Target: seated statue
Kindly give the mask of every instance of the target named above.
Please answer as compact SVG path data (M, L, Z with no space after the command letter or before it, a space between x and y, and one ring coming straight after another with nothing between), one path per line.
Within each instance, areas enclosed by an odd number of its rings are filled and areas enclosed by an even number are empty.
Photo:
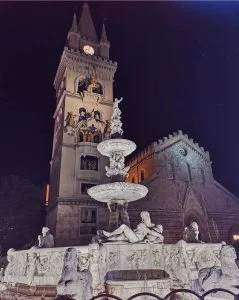
M52 234L50 233L50 229L47 227L43 227L42 230L42 235L39 235L38 238L38 247L41 248L50 248L54 247L54 238Z
M234 247L223 242L222 247L220 253L220 262L221 266L216 266L204 268L199 270L198 279L199 284L203 291L207 291L214 288L224 288L229 290L235 293L238 293L238 289L237 289L239 277L239 269L236 263L237 256Z
M202 243L199 239L199 228L197 223L195 222L191 222L191 224L187 227L185 229L183 236L183 240L187 242L188 243Z
M140 215L142 220L137 226L137 228L133 230L128 226L124 224L123 224L118 228L112 232L102 231L103 236L108 240L106 241L123 241L131 243L135 243L144 241L146 238L146 242L161 242L163 241L162 236L162 227L161 225L155 226L155 224L151 223L150 215L147 211L143 211Z

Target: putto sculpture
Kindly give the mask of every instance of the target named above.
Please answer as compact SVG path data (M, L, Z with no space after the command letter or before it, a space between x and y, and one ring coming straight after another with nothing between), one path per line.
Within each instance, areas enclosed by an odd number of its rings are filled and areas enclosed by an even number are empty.
M54 247L54 238L52 234L50 233L50 229L47 227L43 227L42 230L42 235L39 235L38 238L38 247L41 248L50 248Z

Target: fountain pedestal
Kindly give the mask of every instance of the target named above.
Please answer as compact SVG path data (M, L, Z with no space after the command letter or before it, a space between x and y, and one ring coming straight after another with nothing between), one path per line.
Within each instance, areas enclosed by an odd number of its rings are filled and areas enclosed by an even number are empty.
M122 131L121 112L118 105L122 100L122 97L120 100L116 99L113 106L113 112L110 125L111 129L111 139L105 140L98 144L97 149L102 155L109 157L111 165L106 167L106 174L110 179L110 183L98 185L87 190L88 194L94 199L98 201L107 203L110 212L109 227L110 231L116 228L121 224L125 224L129 226L129 218L127 210L129 202L135 201L146 196L149 190L144 186L139 184L123 182L128 175L129 167L125 167L125 157L131 154L136 148L136 144L129 140L122 138L123 130Z

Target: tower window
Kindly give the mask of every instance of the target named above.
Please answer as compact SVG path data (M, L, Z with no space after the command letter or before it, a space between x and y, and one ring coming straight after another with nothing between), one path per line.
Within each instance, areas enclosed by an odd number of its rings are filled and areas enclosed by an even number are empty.
M88 85L89 85L90 80L89 78L85 78L83 79L78 82L77 93L82 94L83 92L83 91L87 90Z
M85 156L81 156L81 167L80 165L81 170L89 170L98 171L98 158L94 156L91 156L87 155Z
M79 142L83 142L84 140L84 136L82 132L79 132Z
M96 135L94 135L93 139L94 143L99 143L100 141L100 137L97 133Z
M97 82L96 82L94 86L92 88L92 92L94 93L101 94L102 96L103 92L103 89L101 84Z
M140 181L143 181L145 178L145 174L143 170L141 170L140 175Z

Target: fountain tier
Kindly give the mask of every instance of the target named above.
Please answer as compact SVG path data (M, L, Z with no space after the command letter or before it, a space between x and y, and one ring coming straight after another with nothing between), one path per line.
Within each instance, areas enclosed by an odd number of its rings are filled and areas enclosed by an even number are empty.
M112 202L110 201L119 202L121 201L126 202L124 201L130 202L135 201L142 198L146 196L148 192L148 190L145 186L138 184L131 183L125 182L112 182L114 183L103 184L92 187L88 190L88 194L93 198L98 201L103 202Z
M121 138L119 139L112 139L106 140L97 145L97 150L104 156L110 157L112 153L119 152L125 157L132 153L136 149L136 145L135 143L131 141L126 139Z

